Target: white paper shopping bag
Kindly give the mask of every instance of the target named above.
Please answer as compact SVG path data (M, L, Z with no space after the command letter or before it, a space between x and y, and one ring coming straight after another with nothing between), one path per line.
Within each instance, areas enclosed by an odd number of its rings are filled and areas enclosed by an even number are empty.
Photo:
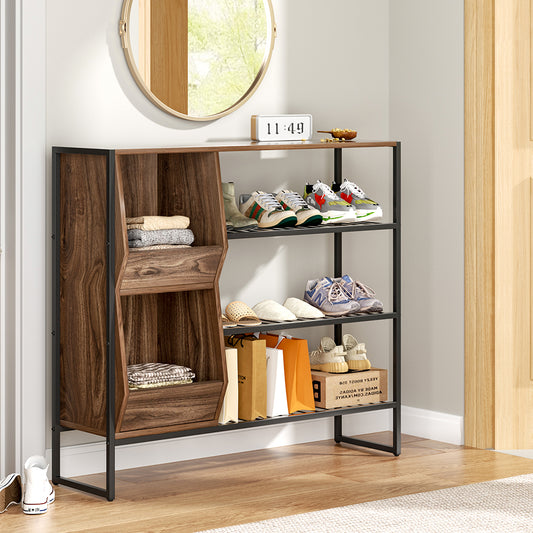
M283 356L283 351L275 348L266 348L267 370L267 417L273 417L289 414L287 401L285 379Z
M224 424L231 422L238 422L238 369L237 348L225 348L226 358L226 362L228 379L228 383L221 410L219 418L219 423Z

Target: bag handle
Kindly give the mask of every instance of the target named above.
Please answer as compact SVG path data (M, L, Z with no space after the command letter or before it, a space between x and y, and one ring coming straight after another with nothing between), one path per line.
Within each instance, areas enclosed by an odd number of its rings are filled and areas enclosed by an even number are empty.
M257 340L257 337L253 334L235 334L228 337L227 342L230 346L235 347L239 345L240 342L241 347L244 347L244 340Z

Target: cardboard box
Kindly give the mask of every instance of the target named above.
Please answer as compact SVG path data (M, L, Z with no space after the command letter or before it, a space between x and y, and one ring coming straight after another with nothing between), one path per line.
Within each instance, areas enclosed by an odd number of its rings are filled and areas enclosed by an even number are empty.
M312 370L312 378L315 406L326 409L353 406L362 404L375 403L387 400L387 369L382 369L373 368L367 371L336 374Z

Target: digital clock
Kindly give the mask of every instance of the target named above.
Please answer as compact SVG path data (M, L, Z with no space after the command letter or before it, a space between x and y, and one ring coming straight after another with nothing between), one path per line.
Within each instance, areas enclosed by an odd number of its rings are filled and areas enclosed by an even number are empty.
M311 138L312 134L312 116L309 114L286 114L282 115L253 115L251 118L251 138L255 141L275 141L298 140L307 140Z

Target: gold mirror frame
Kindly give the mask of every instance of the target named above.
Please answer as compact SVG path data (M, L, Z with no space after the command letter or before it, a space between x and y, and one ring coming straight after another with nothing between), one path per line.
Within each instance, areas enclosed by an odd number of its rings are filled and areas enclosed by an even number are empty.
M274 47L277 32L273 8L271 0L263 0L268 6L269 20L267 20L267 25L270 35L266 35L270 42L268 54L266 54L262 64L254 80L248 89L234 104L222 111L213 115L201 116L191 116L177 111L167 105L163 102L152 92L143 79L139 71L132 53L131 48L130 35L128 30L131 11L133 0L124 0L119 23L119 33L122 45L128 66L137 84L146 97L154 104L166 112L174 116L188 120L197 121L209 121L218 119L234 111L243 105L253 94L259 86L265 75L269 65Z

